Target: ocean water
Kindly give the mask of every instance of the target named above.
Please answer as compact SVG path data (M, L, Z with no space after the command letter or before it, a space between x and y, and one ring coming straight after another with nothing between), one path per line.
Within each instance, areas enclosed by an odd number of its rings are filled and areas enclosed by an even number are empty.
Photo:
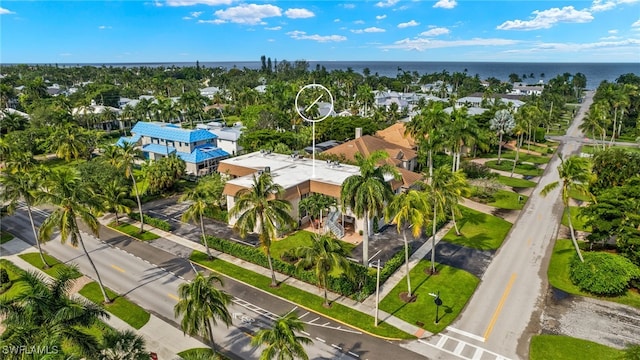
M416 71L421 75L431 73L446 71L450 73L457 72L465 72L472 77L478 74L481 79L493 77L504 81L508 80L509 74L514 73L522 77L527 76L522 82L526 84L537 83L541 80L545 82L558 75L565 73L575 74L579 72L587 76L587 89L595 89L604 80L614 82L621 74L632 73L640 76L640 63L535 63L513 62L400 62L378 61L308 61L310 70L315 69L317 64L325 67L328 71L337 70L346 70L350 68L355 72L362 74L367 67L372 75L377 74L381 76L396 77L399 70L412 72ZM261 61L237 62L203 62L199 65L209 67L260 69ZM103 64L105 65L133 67L138 66L163 67L178 66L195 66L195 62L183 63L166 62L168 63L137 63Z

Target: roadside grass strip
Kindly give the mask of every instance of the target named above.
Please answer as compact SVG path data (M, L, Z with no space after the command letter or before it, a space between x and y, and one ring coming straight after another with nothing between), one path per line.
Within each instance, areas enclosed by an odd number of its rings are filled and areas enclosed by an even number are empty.
M516 178L500 175L497 179L500 183L506 186L512 187L515 188L525 188L534 187L538 184L537 183L533 181L517 178Z
M152 232L146 230L142 233L139 232L139 228L130 224L122 223L116 227L115 223L110 223L108 226L113 229L121 232L127 235L143 241L147 241L154 240L160 238L160 236Z
M38 252L34 252L17 255L22 259L54 278L58 278L59 273L62 269L70 267L53 257L47 254L43 254L46 261L50 267L45 269ZM78 271L74 271L74 279L81 277L83 275Z
M570 239L558 239L555 244L547 273L550 285L558 289L571 294L596 298L605 301L610 301L631 306L640 309L640 293L636 290L628 289L625 294L620 296L602 297L591 294L583 291L573 284L570 278L570 261L575 256L575 249Z
M405 303L400 297L400 293L407 291L406 275L381 302L379 307L384 311L410 323L421 327L433 333L440 332L453 322L457 317L474 292L479 282L478 278L463 270L441 264L436 264L437 275L430 275L430 260L421 260L411 271L412 295L417 296L415 302ZM439 323L435 324L436 308L433 295L439 291L442 304L438 310Z
M330 308L325 308L323 296L313 294L281 282L277 288L270 287L271 281L270 277L259 274L236 265L219 259L208 260L205 253L194 251L189 259L214 271L243 282L259 289L287 300L311 310L371 334L390 339L415 339L413 335L408 334L384 322L380 322L378 327L374 327L374 318L370 316L333 301ZM322 289L317 292L322 295Z
M3 231L0 234L0 244L3 244L12 240L14 237L13 235L7 232Z
M571 213L571 221L574 229L579 231L583 231L590 232L592 231L591 227L586 225L587 217L580 216L580 207L570 206L568 211L566 208L563 213L562 224L568 227L569 225L568 218L568 214Z
M514 173L520 174L526 176L542 176L543 170L534 165L530 164L520 164L515 167ZM513 165L513 160L507 159L503 159L499 165L496 160L491 160L486 162L485 165L490 168L507 172L511 172Z
M150 318L150 314L138 305L119 295L105 287L108 297L113 301L108 304L104 304L104 299L100 290L98 283L94 281L84 286L79 292L82 295L91 301L98 304L102 304L108 312L124 321L136 329L139 329L147 323Z
M218 349L218 352L214 355L213 350L209 348L191 348L193 349L188 349L177 354L180 358L199 359L232 360L220 352L225 349Z
M499 248L504 240L512 225L507 221L492 215L487 214L465 207L461 207L462 216L457 222L461 235L457 236L453 227L449 231L442 240L446 241L450 243L482 250L495 250Z
M529 353L529 360L547 360L552 359L575 360L591 359L606 360L614 360L625 359L624 355L624 351L613 348L590 341L559 335L537 335L532 337Z
M519 210L523 208L528 199L528 197L524 195L520 195L514 192L502 190L497 190L493 195L493 200L487 203L487 205L503 209L514 210Z

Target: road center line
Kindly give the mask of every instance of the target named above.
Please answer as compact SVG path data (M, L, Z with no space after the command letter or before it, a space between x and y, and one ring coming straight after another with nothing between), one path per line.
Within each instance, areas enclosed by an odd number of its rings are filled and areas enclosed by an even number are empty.
M514 273L511 276L509 281L504 291L495 311L487 328L483 336L486 341L491 333L500 314L508 296L518 274Z
M177 301L181 300L180 299L180 298L173 294L169 293L167 294L168 296L169 297Z
M117 266L112 264L111 267L118 271L122 273L125 273L125 270Z

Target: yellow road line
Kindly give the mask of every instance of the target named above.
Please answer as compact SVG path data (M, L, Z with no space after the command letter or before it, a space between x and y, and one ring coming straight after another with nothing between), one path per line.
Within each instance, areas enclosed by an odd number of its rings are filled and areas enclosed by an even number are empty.
M125 273L125 270L117 266L112 264L111 267L118 271L122 273Z
M489 337L501 312L505 302L515 281L517 274L513 272L505 290L504 291L496 309L486 330L485 331L483 336L486 342Z
M171 298L177 301L181 300L178 298L180 297L178 297L175 295L170 293L166 294Z
M532 238L528 238L527 242L527 246L530 246L532 242Z

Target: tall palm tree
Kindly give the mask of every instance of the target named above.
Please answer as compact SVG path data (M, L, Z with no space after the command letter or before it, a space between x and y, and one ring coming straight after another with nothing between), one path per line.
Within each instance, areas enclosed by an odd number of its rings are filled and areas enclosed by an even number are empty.
M147 352L144 338L131 330L108 330L104 335L102 341L102 349L98 356L98 360L149 360L150 356L148 350Z
M416 238L420 236L427 221L428 214L431 210L424 192L413 189L395 196L386 209L386 219L396 224L397 232L402 232L405 250L405 270L407 279L408 299L412 298L412 293L410 277L409 260L409 249L407 237L407 229L411 227L413 237Z
M116 225L119 225L119 213L128 213L130 210L130 206L134 203L128 198L129 193L127 186L123 185L121 181L117 179L113 179L112 181L105 184L100 190L100 191L105 203L105 209L110 212L114 212Z
M137 160L142 158L142 154L139 148L134 144L126 142L119 146L114 145L107 147L104 156L105 160L112 165L120 169L124 170L124 176L132 179L132 185L137 202L140 219L140 233L144 233L144 219L141 202L139 189L138 188L136 179L133 171L133 167L136 161Z
M45 181L43 189L39 196L39 200L57 207L44 221L39 230L40 240L50 240L55 229L59 230L62 244L69 240L72 246L76 247L80 244L96 275L102 293L106 304L111 301L106 293L99 273L93 261L86 248L79 229L78 220L82 221L89 229L94 236L98 236L100 224L91 211L101 209L102 205L96 194L82 185L80 175L76 169L62 168L51 172Z
M215 342L213 336L213 326L217 325L219 320L228 327L233 321L227 307L231 301L231 296L224 291L217 288L216 286L223 286L222 278L216 275L212 274L206 277L199 273L197 273L194 279L189 283L181 284L178 289L180 299L174 307L175 317L183 316L181 322L181 327L185 334L202 336L205 340L209 341L213 352L215 353Z
M348 177L342 184L340 196L342 209L349 208L355 216L364 219L363 236L363 257L362 261L365 266L368 264L369 256L368 257L370 219L374 216L382 214L383 209L387 202L391 200L393 193L391 186L384 175L390 175L395 179L399 179L400 175L397 169L393 165L386 163L378 165L390 156L386 152L380 151L374 151L369 157L365 157L356 152L355 156L355 160L360 169L360 174Z
M432 221L432 239L431 262L431 273L435 274L437 271L435 267L436 238L437 222L445 217L445 210L448 204L446 196L443 191L450 181L451 170L446 166L442 166L435 170L430 182L426 184L424 190L427 196L427 200L431 209Z
M449 120L449 115L444 110L441 102L430 102L427 108L421 110L419 115L413 118L410 122L405 124L405 134L410 134L416 140L419 150L424 149L428 154L427 164L429 169L429 177L433 176L433 153L439 150L443 143L440 128Z
M59 270L58 276L51 281L46 281L43 275L33 272L23 272L18 280L23 284L22 290L12 297L0 299L0 316L6 329L2 336L2 344L7 348L26 346L28 350L37 345L45 348L62 347L63 342L75 346L83 357L91 358L99 352L99 343L87 330L101 319L109 319L109 314L101 307L91 302L71 297L70 290L78 270L72 267ZM23 359L24 353L14 354L4 354L2 359Z
M452 220L456 234L456 235L460 235L456 220L456 216L460 216L459 202L463 197L467 197L471 195L471 190L467 182L464 171L459 170L455 172L447 172L441 184L440 190L444 197L447 209L451 211Z
M68 162L74 159L85 157L87 157L88 149L86 140L83 133L79 129L77 126L69 123L56 127L47 140L50 150L55 152L57 157Z
M294 251L299 260L296 264L297 268L307 269L311 266L318 280L318 286L324 288L324 306L329 308L328 293L328 281L331 272L336 270L341 271L349 277L352 276L352 270L350 262L347 258L348 252L344 242L338 240L329 235L320 235L316 234L313 238L311 246L303 246L295 249Z
M456 171L459 169L461 153L463 146L471 144L478 136L479 130L476 122L468 115L466 107L454 109L451 115L452 122L448 129L447 137L452 149L453 160L452 171Z
M588 196L593 198L588 189L589 184L593 178L591 170L591 162L586 158L573 156L566 159L560 158L561 162L557 169L559 174L560 180L551 183L545 186L541 191L541 195L545 196L555 189L561 186L561 196L568 219L571 237L578 256L581 262L585 262L581 253L574 233L569 205L569 201L571 192L576 192L582 195Z
M500 165L501 161L502 139L504 134L509 134L515 126L515 122L513 116L509 111L505 109L501 109L496 112L494 116L490 121L490 129L497 132L499 136L499 145L498 158L497 163Z
M50 265L45 260L41 246L40 240L38 236L32 213L32 206L36 205L37 194L42 184L42 174L38 169L32 168L26 171L8 171L9 168L4 170L0 179L3 189L1 196L3 201L10 201L7 209L9 214L12 214L20 203L21 199L25 203L32 228L33 233L40 256L42 262L45 268L49 268Z
M204 222L204 215L209 211L217 211L219 208L219 198L222 191L221 186L224 187L224 183L217 181L209 181L203 178L198 183L195 187L185 192L179 199L180 202L188 201L192 203L189 206L182 215L182 221L187 222L193 220L198 220L200 224L203 245L205 245L207 254L210 260L213 257L210 251L206 237Z
M312 344L312 340L306 337L297 335L296 332L300 332L304 331L304 324L295 313L292 312L275 320L271 328L259 330L251 340L252 345L257 346L261 345L266 346L263 350L260 356L259 360L270 360L274 359L283 360L291 360L298 359L309 360L303 345Z
M229 212L229 216L233 217L237 216L237 220L233 228L238 231L243 238L249 232L257 231L261 245L267 257L272 279L271 286L275 287L277 284L270 251L272 239L276 238L279 229L284 229L295 226L295 221L290 214L292 208L289 202L280 198L284 194L284 189L273 181L270 172L264 172L258 176L253 175L253 183L251 188L240 190L235 197L235 204Z

